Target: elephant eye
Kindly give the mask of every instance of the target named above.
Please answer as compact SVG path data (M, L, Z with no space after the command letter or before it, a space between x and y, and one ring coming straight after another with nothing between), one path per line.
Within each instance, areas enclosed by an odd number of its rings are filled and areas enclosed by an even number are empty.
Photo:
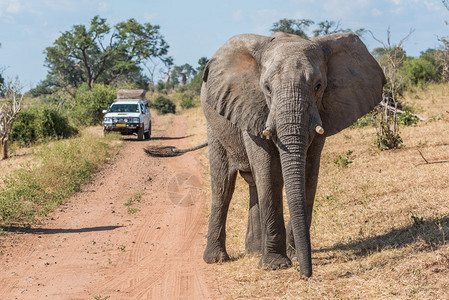
M265 87L266 91L270 94L271 94L271 90L268 84L266 84Z
M321 84L319 83L315 86L314 91L316 92L321 88Z

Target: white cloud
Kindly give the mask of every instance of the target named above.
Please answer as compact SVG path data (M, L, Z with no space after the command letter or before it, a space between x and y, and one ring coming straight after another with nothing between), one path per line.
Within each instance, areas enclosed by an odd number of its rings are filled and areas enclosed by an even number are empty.
M433 11L441 11L443 9L443 5L439 0L438 2L432 1L424 1L424 5L426 6L428 10Z
M380 10L376 8L373 8L372 11L372 15L376 17L378 17L382 15L383 15L383 11Z
M102 13L107 12L110 10L110 7L108 3L106 2L100 2L98 5L98 11Z
M0 0L0 23L11 24L17 23L15 21L15 16L22 12L24 8L23 4L18 0Z
M392 0L392 2L396 5L400 5L401 4L401 0Z
M0 16L2 16L6 14L16 14L21 12L23 6L22 5L19 1L20 0L0 0Z

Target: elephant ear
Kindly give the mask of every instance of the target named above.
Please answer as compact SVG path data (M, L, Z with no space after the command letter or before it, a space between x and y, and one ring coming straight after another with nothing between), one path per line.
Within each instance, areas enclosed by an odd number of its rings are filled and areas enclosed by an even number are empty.
M382 70L379 65L369 52L366 47L356 34L349 33L333 34L312 39L312 41L316 42L323 48L327 62L327 87L324 93L320 110L320 114L322 119L324 129L327 136L333 135L353 124L356 120L372 110L382 99L382 90L386 80Z
M203 74L203 78L202 103L209 106L242 130L250 132L251 134L260 136L264 128L267 117L269 112L264 95L259 86L260 71L257 57L260 50L270 39L267 37L249 34L234 36L223 46L219 49L208 63Z

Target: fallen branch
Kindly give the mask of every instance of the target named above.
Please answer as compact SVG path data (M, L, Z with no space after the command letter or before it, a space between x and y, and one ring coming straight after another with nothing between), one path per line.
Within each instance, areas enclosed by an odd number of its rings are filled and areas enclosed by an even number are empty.
M145 152L149 155L155 157L172 157L181 155L188 152L197 150L205 147L209 144L207 142L191 148L183 149L179 149L173 146L164 146L166 147L158 146L149 146L144 149Z
M420 150L417 150L425 162L426 163L420 163L416 165L415 166L431 164L444 163L449 163L449 160L444 160L432 161L428 161L424 156Z
M393 112L395 112L401 114L405 113L406 112L399 109L395 109L394 107L390 106L384 102L383 101L379 104L384 107L385 107L389 110ZM416 114L412 113L409 113L412 115L416 117L421 121L427 121L428 119Z

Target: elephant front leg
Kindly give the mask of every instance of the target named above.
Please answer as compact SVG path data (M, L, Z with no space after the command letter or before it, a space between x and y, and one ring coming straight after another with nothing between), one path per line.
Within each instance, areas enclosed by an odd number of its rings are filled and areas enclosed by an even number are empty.
M262 233L260 215L257 191L256 186L249 186L250 194L250 199L248 215L248 221L247 232L245 242L245 248L247 253L254 254L262 254Z
M207 237L207 245L203 255L203 258L206 263L213 263L225 261L230 259L227 253L225 244L226 242L226 219L230 201L234 190L237 171L230 170L226 152L218 141L212 143L209 139L210 171L211 179L212 201L210 218Z
M240 171L241 176L245 179L249 186L249 191L250 197L248 215L247 231L246 235L245 244L245 249L247 253L252 254L262 254L262 233L260 217L258 198L257 190L252 174L249 172L244 172Z
M260 205L260 213L262 233L262 257L259 263L259 267L265 267L271 269L287 268L291 265L291 261L287 256L285 244L286 238L285 226L283 218L282 195L282 184L273 183L268 189L263 182L261 188L258 189Z
M291 260L287 257L285 244L286 234L283 213L282 193L283 187L283 180L279 157L276 155L277 150L272 142L252 136L246 135L244 139L252 171L252 175L257 191L262 242L261 240L262 256L258 266L271 269L288 268L291 264Z

